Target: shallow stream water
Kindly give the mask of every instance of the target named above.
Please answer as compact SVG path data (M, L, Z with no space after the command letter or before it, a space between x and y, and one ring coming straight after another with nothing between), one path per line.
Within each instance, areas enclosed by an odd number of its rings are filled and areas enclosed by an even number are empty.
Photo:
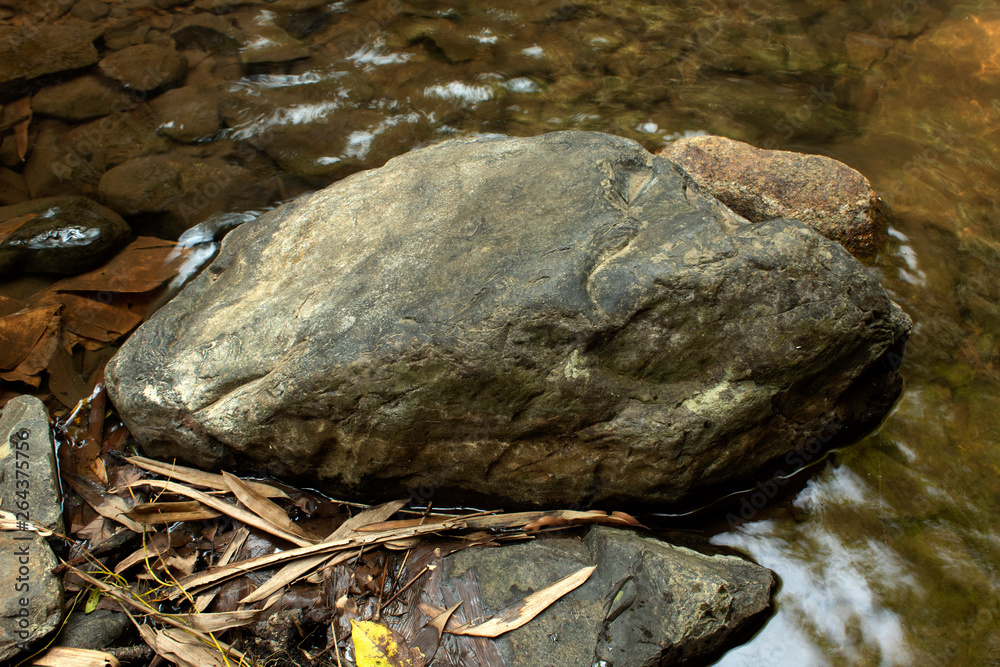
M915 322L902 367L907 389L880 431L824 460L804 487L713 535L713 542L738 548L781 576L776 615L753 640L725 655L720 665L1000 664L1000 296L1000 5L984 2L953 3L922 0L635 2L331 2L205 2L155 14L154 27L168 33L203 8L259 32L257 50L290 36L309 48L291 60L249 62L245 55L213 51L205 32L185 32L192 70L187 81L223 119L212 135L173 149L151 124L149 153L183 149L191 160L218 150L234 155L264 183L272 204L421 145L474 132L528 136L559 129L600 130L634 138L652 151L686 133L719 134L765 147L826 154L863 172L895 213L889 251L869 267ZM153 232L163 223L175 237L184 226L176 215L141 215L129 220ZM240 200L199 207L182 221L191 224L219 210L240 210ZM257 198L241 208L260 208Z

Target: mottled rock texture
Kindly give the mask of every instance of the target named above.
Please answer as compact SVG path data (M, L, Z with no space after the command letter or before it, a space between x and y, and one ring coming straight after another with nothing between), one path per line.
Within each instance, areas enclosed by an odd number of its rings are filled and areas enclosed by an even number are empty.
M749 144L717 136L701 136L681 139L665 146L658 154L682 166L696 182L734 211L753 222L762 222L776 218L793 218L801 221L828 238L839 242L857 257L871 257L884 247L887 240L888 211L864 176L842 162L823 156L757 148Z
M633 141L597 133L566 132L525 139L489 138L451 141L405 155L267 213L228 235L216 260L129 339L107 367L108 390L128 427L151 456L180 458L200 466L243 466L309 480L342 495L389 498L421 485L439 495L517 505L592 503L676 504L715 494L799 446L832 421L848 439L877 425L901 390L896 368L911 323L862 265L839 245L795 220L748 223L706 193L670 161L651 155Z
M773 572L740 557L718 554L711 556L622 530L596 526L582 538L544 539L495 549L468 549L444 559L442 572L427 579L423 595L438 607L453 605L475 585L481 591L487 617L585 566L598 566L589 579L527 624L500 637L496 646L508 667L616 665L620 666L706 664L724 649L747 638L770 615L772 591L777 582Z
M61 499L55 455L46 409L40 400L31 396L17 396L8 402L0 415L0 504L25 529L0 531L0 585L5 594L0 598L0 661L12 658L58 627L63 617L63 595L61 578L51 573L59 562L45 539L28 526L35 525L47 530L62 531Z

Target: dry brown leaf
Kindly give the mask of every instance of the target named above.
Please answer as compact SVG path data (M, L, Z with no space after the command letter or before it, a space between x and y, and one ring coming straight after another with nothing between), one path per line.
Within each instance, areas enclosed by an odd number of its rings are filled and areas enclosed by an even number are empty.
M87 541L91 544L99 544L111 539L115 534L115 524L111 521L102 516L98 515L97 517L84 526L70 532L78 538Z
M244 626L256 622L261 615L267 610L266 606L264 609L235 610L226 612L186 614L175 615L175 618L182 621L187 625L203 633L210 633L219 632L236 627Z
M100 342L113 342L139 325L144 320L144 313L138 312L110 303L105 303L74 294L58 293L51 288L33 297L33 302L42 304L63 305L62 318L63 325L66 331Z
M229 488L220 474L215 474L171 463L162 462L138 456L125 458L132 464L144 470L155 473L168 478L196 486L229 492ZM258 493L268 498L288 498L288 494L276 487L261 482L242 480Z
M27 375L13 371L4 371L0 373L0 379L9 382L21 382L29 385L37 389L40 385L40 378L33 375Z
M74 491L98 513L107 518L117 522L138 533L142 533L146 530L142 525L126 516L132 507L125 499L98 489L94 483L80 475L69 471L64 471L61 476L69 485L73 487Z
M329 559L327 553L290 563L280 570L266 583L242 600L241 603L248 604L261 600L283 587L292 583L307 573L311 572ZM366 525L383 521L394 514L407 504L407 499L388 502L372 508L368 508L348 519L323 541L327 543L353 535ZM332 561L324 565L324 569L343 560L336 556Z
M102 651L78 648L60 647L53 647L40 656L34 659L31 664L37 667L119 667L120 663L115 657Z
M398 500L384 503L377 506L368 508L348 519L324 540L330 541L347 537L363 530L368 526L383 522L401 509L407 504L409 500Z
M161 657L181 667L231 667L231 664L220 651L209 647L198 639L178 628L170 628L163 630L156 630L147 625L137 625L138 630L146 643Z
M419 534L432 534L443 530L463 528L463 523L458 520L446 524L438 523L427 526L421 526L382 533L361 534L352 537L260 556L222 567L212 568L205 572L196 573L179 581L180 585L189 591L212 585L257 569L271 567L306 557L337 552L380 543ZM183 593L175 590L168 597L173 600L181 597Z
M46 332L51 328L53 319L58 324L60 304L48 304L20 311L0 319L0 369L14 369L24 362ZM30 376L36 373L23 373Z
M240 550L248 537L250 533L246 527L242 527L237 530L232 532L232 536L223 554L216 565L225 567ZM218 594L219 588L217 587L210 591L199 595L195 598L195 609L200 612L205 611Z
M131 608L151 617L160 622L171 626L171 638L181 635L204 646L210 646L225 654L230 659L245 664L254 665L243 653L221 641L185 624L172 615L161 613L146 603L138 599L128 590L124 591L108 584L73 566L64 563L68 572L101 591L104 595L119 602L139 631L146 637L143 628L153 631L149 626L140 625L127 608ZM156 646L150 645L158 653ZM193 667L202 667L200 663Z
M91 389L86 381L77 370L72 356L63 347L56 350L48 366L49 388L60 402L68 408L74 408L80 401L84 400L90 395ZM81 473L81 468L70 468Z
M152 564L156 563L159 557L165 554L173 547L178 547L190 542L190 536L180 532L171 531L169 532L160 532L155 534L147 540L144 546L139 548L116 565L114 569L115 574L119 574L136 564L148 560Z
M524 625L561 597L584 583L596 569L596 565L582 568L576 572L508 606L483 623L471 626L469 624L447 631L453 634L494 638Z
M181 521L196 521L216 518L222 516L220 512L206 507L197 501L179 501L175 502L159 502L138 504L127 513L128 517L138 522L151 525L160 524L170 524Z
M138 237L104 265L96 270L63 280L52 286L52 291L84 291L130 293L145 293L156 289L175 276L186 257L186 253L180 253L175 257L170 257L176 247L176 243L151 237Z
M250 511L235 507L215 497L211 496L179 483L160 480L141 480L132 484L128 488L139 486L148 486L188 497L197 500L203 504L224 514L276 537L286 540L301 547L308 546L312 543L277 527Z
M28 145L28 130L32 115L31 102L31 96L29 95L16 101L11 105L15 111L15 117L28 116L17 123L14 127L14 132L16 148L19 160L23 162L27 153Z
M197 563L198 555L196 551L192 550L187 555L183 556L176 554L172 554L163 560L166 567L175 572L175 574L188 575L192 574Z
M462 605L461 600L449 609L437 615L420 630L409 644L421 652L426 663L430 664L437 652L442 634L453 613Z
M280 530L297 536L307 543L314 544L320 541L318 537L308 534L292 521L282 508L265 497L239 478L223 470L222 474L223 480L239 501L248 509Z

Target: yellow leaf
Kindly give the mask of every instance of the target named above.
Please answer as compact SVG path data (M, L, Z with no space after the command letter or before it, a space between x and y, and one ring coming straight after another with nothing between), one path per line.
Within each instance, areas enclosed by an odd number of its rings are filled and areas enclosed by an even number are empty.
M85 606L85 614L89 614L96 610L98 604L101 598L101 591L95 588L91 590L90 594L88 596Z
M403 638L393 630L376 622L352 620L352 640L355 651L355 661L358 667L424 667L425 663L422 655L419 651L408 646Z

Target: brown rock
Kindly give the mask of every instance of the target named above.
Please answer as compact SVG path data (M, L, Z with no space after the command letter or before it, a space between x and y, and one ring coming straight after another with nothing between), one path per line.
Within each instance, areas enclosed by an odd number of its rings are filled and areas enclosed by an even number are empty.
M105 204L125 216L143 213L164 213L157 222L159 233L174 236L213 214L265 205L274 194L274 186L266 184L254 170L236 163L235 156L219 154L218 147L214 145L208 149L192 146L165 154L135 158L107 171L100 180L99 191Z
M0 26L0 92L13 87L19 82L44 75L88 66L98 61L99 55L92 43L94 36L84 31L65 26L37 23L23 27Z
M107 75L132 88L145 91L151 90L179 81L186 74L188 65L186 58L175 50L171 48L153 44L140 44L110 54L101 60L100 69Z
M151 105L161 121L156 131L181 142L190 143L213 136L221 128L221 120L216 99L210 92L191 86L169 90L152 100Z
M22 202L30 198L23 175L0 166L0 206L5 206Z
M241 61L249 64L275 62L285 62L308 57L310 53L308 48L290 35L270 18L272 12L260 11L238 17L237 25L244 33L253 36L240 50Z
M234 53L238 51L245 38L241 31L224 18L213 14L196 14L185 19L182 25L173 31L172 36L178 48L183 50L194 49L216 53Z
M857 257L869 257L877 254L886 242L888 212L866 178L845 164L828 157L757 148L749 144L714 135L680 139L664 147L658 154L681 166L697 183L730 208L750 221L757 223L777 218L797 219L827 237L840 243Z
M36 272L75 275L98 267L126 243L131 233L129 226L119 215L89 199L78 196L60 196L33 200L0 208L0 221L31 215L35 216L9 236L0 241L0 274Z
M74 147L68 136L71 128L64 123L53 120L43 120L38 123L36 139L24 171L24 177L29 192L33 198L39 198L65 194L81 194L88 195L96 192L97 178L92 172L86 159Z
M98 75L88 74L63 83L48 87L38 92L32 99L32 107L34 112L68 120L86 120L105 115L128 104L129 98L113 80Z
M73 16L86 21L96 21L106 16L110 10L107 3L99 0L81 0L72 7L71 13Z

